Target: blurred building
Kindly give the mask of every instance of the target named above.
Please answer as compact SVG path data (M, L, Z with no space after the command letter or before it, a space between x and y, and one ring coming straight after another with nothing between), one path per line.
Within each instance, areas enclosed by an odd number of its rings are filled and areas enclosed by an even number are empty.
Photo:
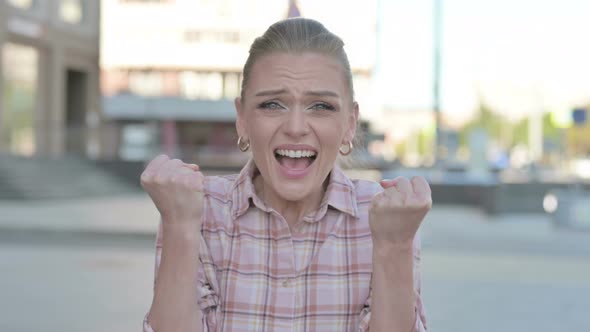
M91 0L0 0L0 152L27 156L40 155L57 156L68 153L97 157L101 154L102 139L110 135L101 135L100 95L99 84L99 2Z
M241 71L247 57L250 44L273 23L290 15L297 14L318 19L345 40L353 69L357 99L367 97L375 60L375 6L366 10L367 4L356 4L362 16L354 18L363 23L353 27L348 21L331 19L323 6L327 5L340 6L339 2L328 0L318 4L313 1L241 0L177 0L173 1L103 0L101 18L101 83L105 117L121 126L118 149L120 158L132 160L144 160L161 151L189 160L198 158L200 164L233 165L241 164L247 156L236 149L236 139L234 98L239 94L242 77Z
M578 108L572 111L572 125L566 131L566 144L568 155L575 158L585 157L590 159L590 108L590 104L588 108Z

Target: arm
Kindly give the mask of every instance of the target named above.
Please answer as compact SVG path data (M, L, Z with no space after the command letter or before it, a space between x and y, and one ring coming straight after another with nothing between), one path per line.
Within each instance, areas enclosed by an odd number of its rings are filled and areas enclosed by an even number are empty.
M420 296L421 291L419 266L420 262L420 247L419 240L417 236L413 245L378 249L373 249L373 273L370 326L372 331L384 331L388 330L399 331L426 331L425 317Z
M161 259L156 278L153 302L146 322L149 327L156 331L164 332L173 331L190 331L199 332L203 331L200 308L197 301L197 275L198 275L200 232L191 232L181 227L169 229L163 228Z
M405 332L425 330L424 323L424 316L419 295L420 286L419 271L419 243L417 235L417 231L421 223L432 204L430 188L423 178L413 178L411 182L404 178L399 178L392 181L384 181L380 184L386 189L374 197L372 203L369 214L369 219L373 240L373 252L372 299L371 314L369 326L371 331L384 331Z
M171 159L164 155L160 155L150 162L141 176L141 183L144 189L149 195L162 217L162 224L158 238L157 245L158 250L156 264L156 277L153 302L144 326L148 330L155 330L159 332L201 332L203 328L199 315L200 311L197 296L197 284L199 268L199 254L201 238L201 226L203 211L203 182L204 178L197 165L184 163L177 159Z

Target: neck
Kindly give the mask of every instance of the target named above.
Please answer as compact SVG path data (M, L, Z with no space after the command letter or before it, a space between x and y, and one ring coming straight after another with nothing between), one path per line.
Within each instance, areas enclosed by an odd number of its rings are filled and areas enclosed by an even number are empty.
M327 181L310 195L299 201L289 201L279 196L272 188L269 184L265 183L261 175L254 177L254 185L256 193L265 203L284 217L291 229L305 216L310 213L316 211L319 207L324 194Z

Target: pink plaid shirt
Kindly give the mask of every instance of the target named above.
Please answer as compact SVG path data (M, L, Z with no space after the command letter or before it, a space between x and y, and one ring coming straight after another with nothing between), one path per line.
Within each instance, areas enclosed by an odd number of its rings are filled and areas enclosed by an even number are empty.
M372 242L368 221L368 211L372 197L383 189L377 183L359 180L350 181L336 166L331 173L329 184L318 211L308 215L291 231L284 218L261 200L255 193L252 179L257 170L251 160L238 175L205 178L204 213L198 282L198 302L203 314L204 331L233 331L237 332L268 331L368 331L371 311ZM415 331L425 331L425 316L420 297L420 244L417 236L414 245L414 282L417 299ZM161 255L162 241L160 229L156 247L156 280ZM154 332L145 319L144 332Z

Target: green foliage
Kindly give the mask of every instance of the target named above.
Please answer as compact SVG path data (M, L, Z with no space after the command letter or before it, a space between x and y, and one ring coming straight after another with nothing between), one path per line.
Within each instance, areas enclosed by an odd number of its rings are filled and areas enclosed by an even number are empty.
M491 138L499 138L506 126L513 126L509 122L502 118L502 116L492 111L492 109L483 103L479 105L478 115L459 132L459 144L462 146L468 146L469 137L472 131L477 128L483 128Z
M525 118L516 123L513 123L499 113L495 112L488 106L482 103L479 108L478 115L459 132L460 146L468 146L468 141L471 131L476 128L481 128L485 129L491 139L502 144L507 149L519 144L528 144L529 126L529 118ZM560 137L560 129L554 126L551 121L550 113L545 112L543 116L543 135L545 139L559 141Z
M559 141L561 137L561 129L553 125L553 123L551 120L551 114L549 113L545 113L543 117L543 133L544 137L552 140Z

